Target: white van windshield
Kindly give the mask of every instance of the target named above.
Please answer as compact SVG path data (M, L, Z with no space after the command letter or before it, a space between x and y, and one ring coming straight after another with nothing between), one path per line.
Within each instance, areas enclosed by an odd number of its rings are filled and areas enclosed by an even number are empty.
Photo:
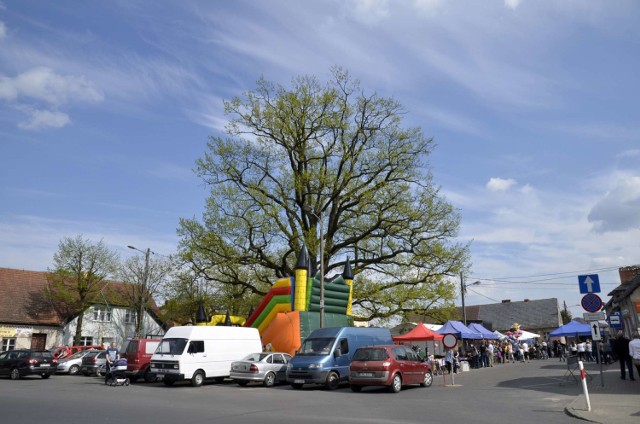
M183 353L188 341L187 339L177 338L164 338L160 343L157 348L155 352L157 354L161 354L180 355Z
M306 339L297 354L298 355L326 355L331 353L331 348L335 342L335 338L313 338L311 339Z

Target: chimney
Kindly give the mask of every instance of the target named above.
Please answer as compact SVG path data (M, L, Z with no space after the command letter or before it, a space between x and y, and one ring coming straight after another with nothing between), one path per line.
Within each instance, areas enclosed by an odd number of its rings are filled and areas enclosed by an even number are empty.
M623 267L619 268L620 283L623 284L631 280L638 274L640 274L640 265L635 265L631 266Z
M502 300L502 303L510 303L511 302L510 299L505 299L507 300Z
M530 299L524 299L524 301L525 303L530 301Z

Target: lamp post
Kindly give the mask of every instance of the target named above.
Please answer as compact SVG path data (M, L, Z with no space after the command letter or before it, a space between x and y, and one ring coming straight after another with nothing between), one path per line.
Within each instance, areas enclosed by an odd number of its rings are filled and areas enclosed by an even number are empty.
M144 298L148 283L149 263L150 254L151 252L149 247L145 252L133 246L129 245L127 247L145 254L145 264L143 273L141 293L140 296L140 309L138 318L140 323L138 331L139 332L138 337L142 338L144 333L143 331L144 319Z
M309 207L303 208L311 215L318 219L320 227L319 228L319 238L320 260L320 322L319 324L320 328L324 328L325 318L325 309L324 276L324 237L323 230L324 232L323 223L323 214L321 211L319 216L314 213Z

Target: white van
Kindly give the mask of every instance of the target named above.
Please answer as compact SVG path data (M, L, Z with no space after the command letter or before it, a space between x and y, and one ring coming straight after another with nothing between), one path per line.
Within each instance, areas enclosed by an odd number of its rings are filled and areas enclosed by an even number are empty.
M229 376L231 363L241 359L249 354L263 351L257 328L216 326L180 326L170 328L161 341L151 359L151 372L163 376L164 385L170 386L181 380L190 380L193 386L200 386L206 378L213 378L220 381Z

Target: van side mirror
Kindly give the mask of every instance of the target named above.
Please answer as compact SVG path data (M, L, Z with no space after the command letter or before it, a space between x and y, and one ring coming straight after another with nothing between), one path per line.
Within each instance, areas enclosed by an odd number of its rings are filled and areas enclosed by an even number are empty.
M340 348L336 348L333 355L335 359L336 358L337 358L341 356L341 352Z

